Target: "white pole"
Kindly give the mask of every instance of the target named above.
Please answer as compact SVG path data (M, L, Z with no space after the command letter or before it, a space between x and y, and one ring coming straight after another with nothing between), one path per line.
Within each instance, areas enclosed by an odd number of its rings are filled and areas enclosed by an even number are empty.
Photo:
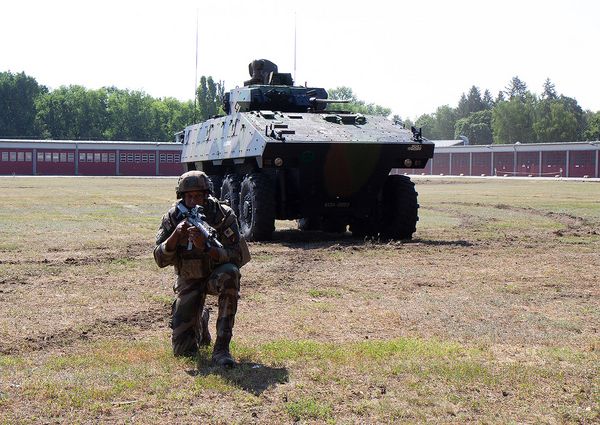
M294 73L293 77L294 83L295 85L296 79L296 59L297 55L296 51L297 41L297 28L296 15L296 11L294 14Z
M198 80L197 76L198 72L198 37L199 15L199 11L200 10L196 9L196 27L195 60L195 74L194 97L194 111L193 113L194 117L194 121L196 120L197 104L197 92L196 94L198 84Z

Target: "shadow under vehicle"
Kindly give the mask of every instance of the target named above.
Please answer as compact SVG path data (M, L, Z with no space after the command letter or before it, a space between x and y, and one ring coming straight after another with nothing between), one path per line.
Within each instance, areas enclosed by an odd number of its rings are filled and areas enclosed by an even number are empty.
M336 104L348 101L329 100L325 88L294 86L290 73L279 73L276 64L262 58L249 64L250 80L224 95L223 106L227 115L213 117L201 123L195 124L176 134L176 141L183 143L182 160L187 170L201 170L207 173L212 181L215 195L228 202L239 218L241 232L250 241L268 240L273 236L275 219L298 219L299 229L345 232L348 227L356 237L379 237L389 239L410 239L415 231L418 218L417 193L410 179L402 175L389 175L393 168L424 168L433 155L434 144L421 137L420 130L408 129L383 117L338 110Z

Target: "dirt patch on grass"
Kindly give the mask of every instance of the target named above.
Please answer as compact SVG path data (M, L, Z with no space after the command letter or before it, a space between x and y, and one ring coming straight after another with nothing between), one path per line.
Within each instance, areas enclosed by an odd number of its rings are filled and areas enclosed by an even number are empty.
M519 240L517 236L484 241L419 238L409 242L361 241L349 236L287 230L277 233L273 243L251 243L254 260L242 270L242 295L237 331L242 339L251 334L256 341L287 337L339 341L391 338L412 335L443 338L449 335L462 342L552 345L557 340L585 348L596 336L597 322L585 320L586 314L597 306L598 292L594 278L598 273L598 262L590 252L582 252L577 245L563 245L559 264L553 251L555 242L543 230L537 233L540 243ZM165 323L171 291L148 291L148 279L155 279L149 244L139 242L120 250L99 250L95 256L58 253L53 257L41 260L8 261L4 263L21 271L0 281L0 302L15 303L20 299L53 299L57 292L64 295L53 303L37 303L38 313L58 320L42 321L37 314L24 314L13 308L25 323L26 333L5 333L2 352L11 353L40 349L48 345L65 345L79 338L104 337L118 324L125 323L143 328L143 322L135 317L144 317L152 324ZM460 222L465 234L483 224L476 214ZM169 271L161 272L162 288L170 288ZM58 310L63 314L80 315L74 318L59 317L55 309L60 301L66 303ZM216 299L209 297L208 303L216 311ZM274 326L273 319L282 315L286 318ZM564 221L564 215L549 216Z
M568 233L573 234L579 234L600 235L600 225L597 221L574 215L569 213L549 211L527 207L522 207L513 205L501 204L490 205L493 208L526 214L534 216L545 217L564 225L566 229L554 231L556 235L561 236ZM466 207L471 207L490 208L489 204L477 203L455 202L453 203L446 203L446 205L460 205Z
M47 333L37 334L23 338L17 338L10 344L0 347L0 354L16 354L51 349L64 348L82 340L98 340L109 337L129 337L133 340L137 339L142 332L153 329L166 327L171 313L160 306L146 311L135 311L128 315L124 315L106 319L97 318L91 323L82 324L75 328L57 330L50 328Z

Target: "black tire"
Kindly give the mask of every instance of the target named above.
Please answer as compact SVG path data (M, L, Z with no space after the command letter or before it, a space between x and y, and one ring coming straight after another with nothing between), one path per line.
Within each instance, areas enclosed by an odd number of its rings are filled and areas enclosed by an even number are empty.
M224 179L221 186L220 195L220 199L227 202L237 216L239 217L240 188L240 178L235 174L228 174Z
M219 199L221 198L221 188L223 181L223 177L219 175L211 175L209 176L211 187L212 195Z
M270 240L275 229L274 225L276 208L275 203L275 188L272 181L266 174L254 173L246 176L242 182L240 192L240 213L238 217L240 224L240 231L246 240L251 241L259 241Z
M412 235L416 230L416 226L418 219L418 211L419 205L417 201L418 194L415 189L414 184L407 176L397 175L389 175L384 184L382 196L383 200L382 221L380 229L380 236L385 239L406 240L412 239Z

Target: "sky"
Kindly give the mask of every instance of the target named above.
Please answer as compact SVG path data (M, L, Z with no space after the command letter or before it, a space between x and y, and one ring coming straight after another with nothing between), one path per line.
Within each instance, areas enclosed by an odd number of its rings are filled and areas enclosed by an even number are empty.
M557 92L576 99L584 110L600 111L600 2L593 0L550 0L542 1L504 0L398 0L313 0L293 1L277 0L225 1L173 0L169 1L141 0L20 1L0 0L0 72L24 72L52 90L62 85L78 84L93 90L105 86L143 91L155 97L173 97L183 100L193 99L196 78L205 75L224 82L227 90L241 85L249 78L248 65L253 59L269 59L277 64L280 72L292 72L297 84L329 88L349 86L359 99L391 108L393 113L412 120L443 105L457 106L459 98L475 84L482 92L488 88L494 97L507 86L512 77L518 76L533 93L541 94L544 81L548 78L555 84ZM198 43L196 68L196 38Z

